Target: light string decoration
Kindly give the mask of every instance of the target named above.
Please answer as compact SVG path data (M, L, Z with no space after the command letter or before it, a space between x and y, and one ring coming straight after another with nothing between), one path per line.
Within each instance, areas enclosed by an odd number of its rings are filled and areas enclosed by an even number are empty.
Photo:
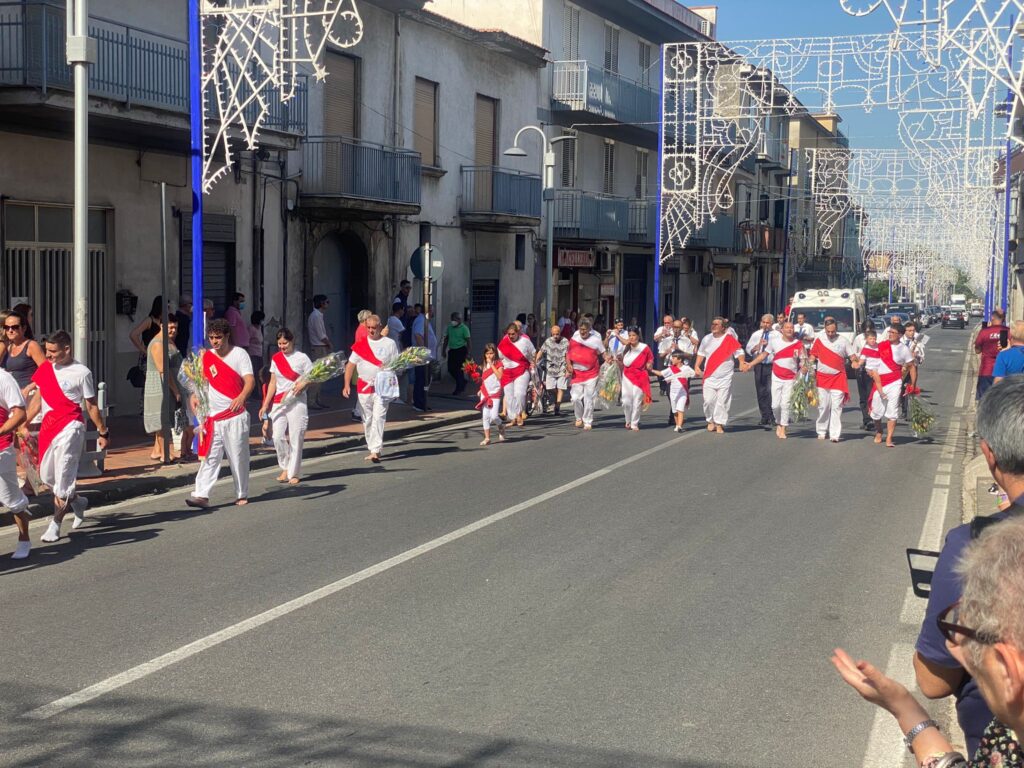
M200 11L206 43L203 53L203 117L206 130L202 185L204 193L232 169L234 161L233 145L242 142L249 151L257 147L260 130L277 102L285 104L294 100L302 77L310 74L321 82L328 74L324 64L324 54L329 43L341 49L355 46L363 38L363 22L354 0L201 0Z

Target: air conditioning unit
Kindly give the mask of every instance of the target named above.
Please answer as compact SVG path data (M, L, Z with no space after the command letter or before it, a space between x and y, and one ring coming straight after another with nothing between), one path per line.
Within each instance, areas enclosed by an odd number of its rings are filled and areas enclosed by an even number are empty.
M613 272L613 266L612 253L608 250L599 250L597 253L597 272L608 273Z

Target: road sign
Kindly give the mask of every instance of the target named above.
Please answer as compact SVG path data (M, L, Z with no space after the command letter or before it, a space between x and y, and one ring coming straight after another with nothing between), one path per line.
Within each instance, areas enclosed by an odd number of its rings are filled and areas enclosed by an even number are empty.
M435 246L430 246L430 277L435 280L439 279L443 270L443 256L439 248ZM410 262L410 268L414 276L418 279L424 279L424 270L422 248L417 248L412 254Z

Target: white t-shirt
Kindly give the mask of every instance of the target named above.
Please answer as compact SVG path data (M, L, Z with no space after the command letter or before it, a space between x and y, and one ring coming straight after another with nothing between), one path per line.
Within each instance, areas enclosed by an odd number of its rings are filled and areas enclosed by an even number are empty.
M310 358L302 352L296 350L291 354L285 356L291 369L300 377L309 372L313 364ZM295 383L282 375L274 359L277 353L271 359L270 371L275 376L276 392L280 395L288 394L291 390ZM297 398L304 400L306 395L304 390Z
M724 341L729 331L717 338L711 333L707 334L701 341L697 355L703 358L705 363ZM722 362L710 377L705 376L705 380L723 383L731 381L734 366L730 363ZM738 357L744 354L742 347L736 350L732 357Z
M819 341L838 355L843 359L847 359L854 353L851 344L842 336L838 336L834 341L830 341L824 333L818 336ZM817 360L817 370L828 375L833 375L842 372L826 364L820 359Z
M859 333L854 339L852 347L853 354L859 356L861 352L866 345L866 337L864 333Z
M571 340L577 343L588 347L596 351L599 356L604 353L605 347L598 334L591 330L589 336L584 340L578 330L573 336ZM572 367L576 370L590 370L582 365L577 363L572 363ZM600 365L600 358L597 363Z
M309 315L307 322L307 333L310 345L319 346L323 346L327 333L323 313L318 309L314 308Z
M489 376L483 381L483 386L486 392L493 397L499 394L502 390L501 377L493 374Z
M661 372L662 377L670 383L670 397L675 398L683 388L683 381L695 377L695 372L693 368L687 364L683 364L679 369L679 373L674 373L670 366Z
M746 347L746 351L748 355L755 357L761 353L761 342L766 333L762 330L758 329L751 335ZM769 343L771 339L780 336L777 331L769 330L767 333L767 340ZM769 352L768 357L762 362L767 363L772 363L773 355ZM766 343L765 351L769 351Z
M668 354L672 351L674 344L672 327L661 326L655 333L655 339L659 356L664 356Z
M394 340L387 337L382 337L376 340L367 337L366 341L370 346L372 352L382 366L386 364L399 354L398 346ZM374 385L377 373L381 370L381 367L361 357L354 349L349 355L348 362L356 364L356 370L359 379L369 384Z
M17 407L26 408L26 403L16 382L12 375L4 369L0 369L0 409L10 412L11 409Z
M234 370L240 376L253 375L251 360L246 350L240 347L233 347L226 356L222 357L215 352L210 352L218 358L216 365L226 365ZM219 414L228 408L232 400L219 392L212 386L208 385L208 393L211 415Z
M768 347L769 354L773 364L795 373L798 371L799 363L798 355L775 360L775 356L781 351L800 342L796 339L787 341L781 334L775 333L769 342Z
M891 370L880 358L872 357L866 358L866 369L878 371L880 375L888 373L898 373L901 366L913 361L913 357L908 348L898 342L897 344L892 345L893 360L897 367L895 371Z
M797 323L794 323L794 332L796 337L799 338L806 343L812 343L815 335L814 328L811 324L805 322L801 324Z
M623 365L628 366L639 357L644 350L648 348L646 344L641 342L635 348L626 350L623 355Z
M65 366L53 365L58 383L65 396L74 403L81 405L85 400L96 396L96 392L92 373L86 366L74 360L73 362ZM44 416L52 409L43 396L40 414Z
M624 345L628 343L628 333L624 330L617 333L613 328L608 337L607 350L614 355L618 355Z
M430 360L436 359L437 353L437 338L432 326L426 323L426 318L425 314L420 314L413 320L412 330L414 346L416 344L415 337L417 334L424 338L424 345L430 350ZM427 329L427 333L424 333L424 328L425 324Z
M387 319L388 337L395 341L401 347L401 335L405 332L405 327L401 319L394 315L392 315Z
M514 344L520 351L527 360L533 360L536 355L536 350L531 340L526 335L521 335ZM517 377L523 373L523 366L518 364L507 358L499 352L499 356L501 360L503 368Z

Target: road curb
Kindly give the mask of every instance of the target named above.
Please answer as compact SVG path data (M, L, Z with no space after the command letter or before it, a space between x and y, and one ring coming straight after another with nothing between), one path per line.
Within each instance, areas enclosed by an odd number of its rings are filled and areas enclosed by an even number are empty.
M976 414L977 403L971 383L976 384L979 360L973 346L982 327L980 326L972 332L966 353L970 356L967 371L967 382L968 390L963 418L964 454L962 466L961 491L962 504L961 515L962 522L968 523L978 515L978 489L979 481L988 476L988 468L983 457L979 456L977 442L975 438Z

